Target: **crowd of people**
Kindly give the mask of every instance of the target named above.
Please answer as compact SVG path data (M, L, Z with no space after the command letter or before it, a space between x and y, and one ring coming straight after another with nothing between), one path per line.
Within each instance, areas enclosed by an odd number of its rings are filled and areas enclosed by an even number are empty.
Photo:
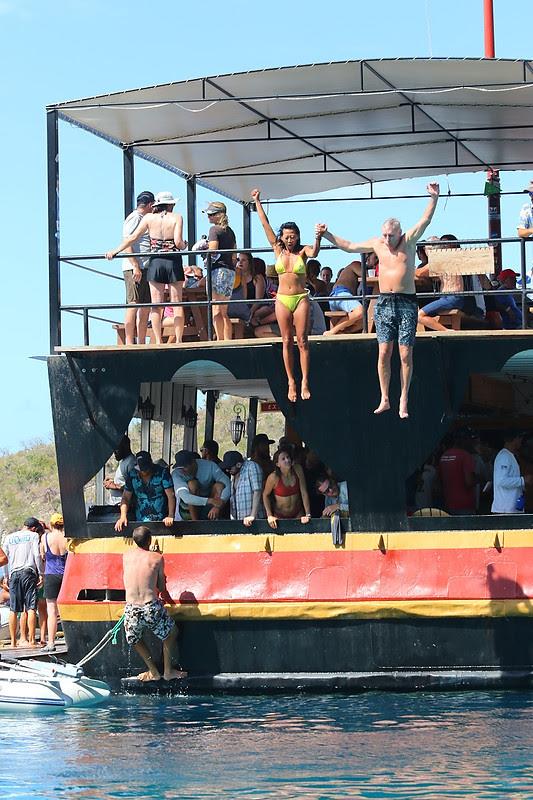
M237 243L224 203L212 201L205 210L210 230L191 249L210 257L213 321L217 341L232 339L232 318L245 321L249 336L282 336L283 360L288 382L288 400L310 399L308 335L333 335L360 331L363 325L363 306L360 299L362 266L359 260L352 261L340 270L334 282L332 270L316 260L323 238L349 254L365 254L367 276L377 279L379 294L373 307L379 349L378 370L381 398L373 413L380 414L389 410L390 361L395 340L398 344L401 363L399 417L408 418L408 396L413 367L413 346L418 325L430 330L447 330L440 317L453 311L461 312L471 326L514 328L522 327L522 312L516 297L501 291L516 289L516 272L508 268L497 276L446 274L437 279L430 278L428 251L431 247L453 249L461 246L453 233L431 238L426 246L418 246L433 217L439 196L439 184L431 183L426 187L431 200L418 222L403 233L400 221L392 217L384 221L380 234L362 242L353 242L332 233L326 223L316 223L313 244L302 244L299 226L294 222L283 222L275 232L264 210L258 188L250 194L276 262L270 267L247 251L236 253ZM121 245L105 254L109 260L124 250L130 257L122 263L128 307L125 320L125 344L145 343L148 308L135 309L135 304L150 302L160 304L150 310L150 322L157 345L162 343L164 328L172 327L172 342L182 342L186 313L180 304L164 311L163 302L182 303L184 288L204 288L207 281L200 266L184 266L180 252L189 246L183 238L183 217L173 212L177 199L169 192L143 192L137 197L137 207L125 220ZM531 200L522 210L517 233L526 239L533 230L533 181L527 189ZM294 367L294 335L299 353L301 384L298 392ZM437 292L441 295L432 300L417 298L417 293ZM333 323L323 315L327 310L343 315Z
M42 647L47 652L55 652L58 620L57 599L61 588L67 556L67 541L65 535L63 518L60 513L54 513L48 524L33 516L28 518L21 529L5 536L0 549L1 591L0 599L3 604L9 604L9 630L11 647ZM39 631L39 642L36 638L37 627Z
M467 516L481 514L513 514L533 511L533 434L517 430L509 430L500 435L495 433L481 433L466 429L459 429L445 440L442 445L413 477L407 484L409 513L430 514L443 512L453 516Z
M217 441L205 441L199 453L186 450L177 451L171 466L161 461L155 462L147 450L132 454L129 438L124 436L114 453L118 463L114 477L104 479L110 503L119 507L119 517L114 528L120 533L131 520L142 523L161 521L169 528L177 521L228 519L240 520L247 528L257 519L265 519L274 530L279 519L298 519L305 525L314 517L348 514L348 495L346 482L338 480L312 450L293 444L284 437L278 442L278 448L271 458L270 450L275 441L262 432L253 438L250 458L246 458L237 450L228 451L219 459Z

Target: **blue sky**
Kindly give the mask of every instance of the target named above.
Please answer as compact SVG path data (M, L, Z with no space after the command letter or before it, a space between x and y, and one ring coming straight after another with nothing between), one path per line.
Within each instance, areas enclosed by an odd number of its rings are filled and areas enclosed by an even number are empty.
M4 67L0 95L2 154L0 205L5 224L3 263L2 317L4 324L1 372L8 377L0 394L0 449L13 450L38 438L49 438L52 429L45 364L29 357L48 352L46 158L45 105L59 101L206 75L293 64L365 58L422 56L475 57L483 56L483 0L413 0L372 2L353 0L251 3L244 0L227 0L222 4L172 3L147 4L129 0L54 0L0 0L0 44ZM116 148L63 123L61 130L62 253L103 252L119 242L122 217L122 156ZM315 218L326 218L342 235L358 237L372 235L384 216L397 215L407 223L422 212L424 200L402 202L290 207L309 239ZM486 235L486 201L453 199L440 205L432 227L436 233L452 232L463 238ZM496 55L503 58L531 58L529 26L519 25L506 0L495 0ZM122 302L123 292L119 281L94 278L63 268L63 302ZM136 189L170 190L184 198L182 181L136 158ZM503 235L514 235L520 197L502 199ZM482 190L484 175L450 178L451 191ZM503 189L516 190L524 186L524 174L508 173L503 176ZM82 325L70 323L65 332L70 343L78 343ZM94 329L94 341L113 341L106 325ZM287 209L282 206L272 211L272 222L280 222ZM423 190L424 181L411 181L407 193ZM263 245L262 234L254 229L254 243ZM399 193L398 185L389 184L387 194ZM330 259L333 266L341 265L338 256ZM106 268L119 272L118 261ZM200 192L200 203L209 196Z

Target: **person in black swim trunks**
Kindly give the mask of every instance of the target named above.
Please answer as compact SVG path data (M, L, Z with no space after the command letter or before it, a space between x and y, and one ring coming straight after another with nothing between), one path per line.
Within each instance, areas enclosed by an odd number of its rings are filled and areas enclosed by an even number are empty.
M440 191L438 183L431 183L426 187L431 199L423 215L414 226L403 234L399 220L390 218L383 223L381 236L372 238L362 243L354 243L341 238L328 231L326 223L316 224L316 232L341 249L351 253L376 253L379 259L379 285L380 295L377 301L374 316L379 347L378 364L378 374L381 392L380 403L373 413L380 414L390 409L389 395L390 365L394 341L398 341L401 365L400 372L401 391L399 407L399 415L402 420L408 417L408 396L413 366L413 347L415 339L418 313L415 285L415 266L416 244L430 224L435 211Z
M147 232L149 233L151 250L154 255L150 258L148 268L148 281L150 286L151 300L154 304L164 302L165 285L169 285L170 303L181 303L184 279L182 258L177 251L186 249L188 243L183 240L183 215L173 213L174 206L177 201L170 192L161 192L156 195L152 213L146 214L143 220L132 235L124 239L118 247L106 253L106 258L110 260L127 247L131 245ZM151 309L150 318L156 342L161 345L161 324L163 307ZM182 342L184 324L184 312L182 306L174 307L174 322L176 342Z

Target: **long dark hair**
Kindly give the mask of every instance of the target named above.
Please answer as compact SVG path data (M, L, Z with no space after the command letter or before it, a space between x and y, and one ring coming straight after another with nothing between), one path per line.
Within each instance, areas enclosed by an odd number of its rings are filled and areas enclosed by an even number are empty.
M281 237L283 232L285 229L294 231L297 235L297 242L293 252L299 252L301 249L301 237L300 230L298 226L295 222L290 221L282 224L279 229L275 243L286 249L285 245L282 241Z

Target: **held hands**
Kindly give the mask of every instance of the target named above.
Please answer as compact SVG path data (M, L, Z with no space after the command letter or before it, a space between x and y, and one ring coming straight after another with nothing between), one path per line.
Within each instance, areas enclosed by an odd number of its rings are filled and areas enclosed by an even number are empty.
M315 235L317 238L322 236L327 232L328 228L327 224L323 223L318 223L316 224L315 225Z
M427 185L427 191L430 196L438 198L440 193L440 188L439 183L435 182L432 182Z
M260 190L258 189L253 189L251 192L251 196L253 201L256 202L260 201Z

